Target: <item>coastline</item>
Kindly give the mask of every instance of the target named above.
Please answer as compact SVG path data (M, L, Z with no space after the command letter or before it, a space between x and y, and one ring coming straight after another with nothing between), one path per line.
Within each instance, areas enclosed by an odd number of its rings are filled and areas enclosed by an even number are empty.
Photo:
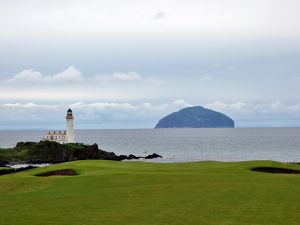
M137 156L145 156L149 153L156 153L165 157L154 161L167 162L185 162L209 160L224 161L266 160L270 160L286 162L300 161L300 128L248 128L220 129L210 128L208 129L135 129L95 130L75 130L77 139L81 142L90 144L94 143L98 143L101 148L119 155L125 155L130 153ZM19 140L27 140L38 141L45 131L9 131L11 132L0 131L0 146L14 147Z

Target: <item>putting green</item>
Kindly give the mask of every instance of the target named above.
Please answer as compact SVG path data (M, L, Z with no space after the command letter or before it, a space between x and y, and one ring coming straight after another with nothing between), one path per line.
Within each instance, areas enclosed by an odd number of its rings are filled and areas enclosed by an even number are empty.
M269 161L232 162L233 163L215 162L175 163L170 164L135 162L121 162L94 160L88 160L64 163L17 173L0 176L0 225L127 225L247 225L298 225L300 221L300 174L279 174L263 173L249 170L254 167L281 167L300 170L300 166ZM80 175L72 176L33 176L50 171L67 169L73 170Z

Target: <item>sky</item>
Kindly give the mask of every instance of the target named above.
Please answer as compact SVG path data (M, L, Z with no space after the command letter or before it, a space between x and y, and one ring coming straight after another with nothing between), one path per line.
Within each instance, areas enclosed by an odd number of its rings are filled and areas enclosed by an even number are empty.
M0 0L0 129L63 129L65 125L65 113L70 106L75 116L74 124L76 129L153 128L160 118L170 113L189 106L201 106L222 112L231 117L238 127L296 127L300 125L300 0L255 0L249 1L227 0L65 0Z

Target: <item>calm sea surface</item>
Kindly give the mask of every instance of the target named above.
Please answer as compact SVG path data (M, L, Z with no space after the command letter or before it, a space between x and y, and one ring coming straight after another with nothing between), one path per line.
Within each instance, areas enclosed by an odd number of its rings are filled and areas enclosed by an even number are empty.
M154 152L163 155L164 159L155 160L155 161L172 162L178 162L208 160L229 161L256 160L262 160L266 159L287 162L300 162L300 128L235 128L233 129L143 129L121 130L76 130L76 141L82 143L90 144L97 143L101 149L108 151L112 151L118 154L133 154L143 156ZM0 147L13 147L19 141L38 141L45 136L46 131L0 131Z

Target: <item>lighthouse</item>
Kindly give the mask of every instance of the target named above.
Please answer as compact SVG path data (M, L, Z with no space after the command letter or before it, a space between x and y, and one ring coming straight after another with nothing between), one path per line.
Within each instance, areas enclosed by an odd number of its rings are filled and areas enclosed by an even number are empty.
M67 122L66 135L67 133L67 142L69 143L73 143L75 142L74 133L73 122L74 116L73 118L72 110L69 108L67 112L66 118Z
M62 131L49 131L42 140L45 141L54 141L60 143L60 144L75 143L75 138L73 125L73 121L74 117L73 118L72 110L69 108L66 115L67 125L66 130Z

